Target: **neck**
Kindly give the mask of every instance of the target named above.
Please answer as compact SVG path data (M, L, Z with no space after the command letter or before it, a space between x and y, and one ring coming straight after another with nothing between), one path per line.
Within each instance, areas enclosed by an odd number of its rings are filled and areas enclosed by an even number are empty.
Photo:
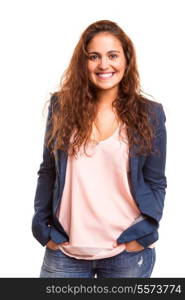
M110 107L111 109L113 101L115 100L118 94L118 89L116 88L117 89L105 90L100 90L98 93L98 106L101 108L106 108Z

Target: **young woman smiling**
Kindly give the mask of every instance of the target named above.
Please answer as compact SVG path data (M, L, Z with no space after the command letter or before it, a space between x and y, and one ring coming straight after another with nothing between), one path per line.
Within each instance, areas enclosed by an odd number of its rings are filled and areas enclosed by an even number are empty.
M148 99L142 95L136 63L136 57L133 43L123 30L114 22L107 20L103 20L91 24L83 33L75 49L69 65L62 78L60 89L51 95L44 142L43 159L38 172L39 175L34 202L35 212L32 223L32 230L35 237L42 245L46 247L40 277L82 277L86 278L101 277L150 277L155 263L155 250L158 233L159 222L162 216L164 203L166 184L165 168L166 156L166 139L165 116L162 104Z

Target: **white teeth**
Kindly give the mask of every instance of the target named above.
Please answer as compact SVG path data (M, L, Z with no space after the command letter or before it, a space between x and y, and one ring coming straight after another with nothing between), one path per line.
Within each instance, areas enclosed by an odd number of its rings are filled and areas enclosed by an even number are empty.
M96 74L100 77L104 78L108 78L112 76L114 73L107 73L103 74L100 73Z

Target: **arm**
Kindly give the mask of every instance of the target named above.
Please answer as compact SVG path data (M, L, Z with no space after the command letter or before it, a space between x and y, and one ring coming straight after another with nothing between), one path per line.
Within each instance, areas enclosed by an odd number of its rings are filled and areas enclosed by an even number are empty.
M165 196L167 184L166 179L165 173L166 157L166 145L167 141L166 130L165 124L166 118L162 105L159 114L159 124L157 127L153 145L153 149L159 149L159 155L154 155L152 154L147 157L143 167L143 177L145 182L148 186L152 192L155 199L155 203L153 203L153 215L151 215L158 223L162 216Z
M144 247L147 247L158 239L158 234L157 230L159 226L159 222L162 216L164 204L165 194L165 190L167 186L166 181L165 171L166 157L166 132L165 123L166 119L165 114L163 108L161 104L159 104L157 113L158 121L155 125L156 131L153 143L153 149L159 149L160 153L159 155L153 154L148 155L146 159L142 169L143 173L143 181L142 185L145 186L145 195L138 195L139 201L139 205L142 213L145 219L133 225L125 230L120 236L117 241L122 243L125 242L129 242L135 240Z
M159 126L156 133L156 137L154 141L154 146L160 149L160 156L155 156L151 155L147 158L143 168L143 174L145 182L148 184L153 193L155 197L156 205L157 211L156 209L155 219L159 222L162 216L166 191L167 183L165 174L166 156L166 151L167 137L165 124L166 118L162 105L161 105ZM158 233L159 232L155 231L150 234L140 238L136 241L144 247L148 246L158 239Z
M50 153L49 149L45 146L46 137L46 133L49 128L49 122L51 118L52 108L51 110L52 102L55 96L52 96L50 102L48 113L44 140L43 155L43 160L40 166L38 173L38 178L35 196L34 203L34 215L32 221L32 231L35 238L44 246L50 239L50 220L52 211L51 207L53 192L53 188L55 180L56 175L55 170L55 162L53 154Z
M160 150L160 155L156 156L152 155L148 156L143 167L143 176L145 181L149 186L153 193L155 198L155 202L156 212L153 216L158 223L162 216L166 191L167 183L165 174L166 156L166 151L167 137L165 124L166 118L162 104L161 106L159 117L159 125L156 131L156 136L154 140L154 147ZM158 234L156 230L150 234L135 240L139 243L144 247L148 246L158 239Z

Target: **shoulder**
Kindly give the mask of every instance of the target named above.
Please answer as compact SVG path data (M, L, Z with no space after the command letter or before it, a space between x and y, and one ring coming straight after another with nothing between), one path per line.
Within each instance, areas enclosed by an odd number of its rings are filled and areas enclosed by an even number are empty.
M166 121L166 117L162 103L152 101L151 107L153 108L151 110L154 116L155 120L153 119L151 120L157 121L157 124L165 123Z
M164 112L163 106L162 103L150 100L147 101L149 101L149 105L153 111L155 111L157 113L162 114L160 113Z
M52 93L51 92L49 100L46 102L49 102L48 111L49 111L49 115L51 118L51 115L59 109L59 103L58 98L59 100L58 93L56 92Z
M145 107L145 111L147 112L149 120L153 123L164 122L166 121L166 117L165 112L163 106L163 104L159 102L151 100L147 98L142 98L142 101Z
M50 106L52 106L54 108L58 103L58 99L59 97L57 92L55 92L51 94L50 99Z

